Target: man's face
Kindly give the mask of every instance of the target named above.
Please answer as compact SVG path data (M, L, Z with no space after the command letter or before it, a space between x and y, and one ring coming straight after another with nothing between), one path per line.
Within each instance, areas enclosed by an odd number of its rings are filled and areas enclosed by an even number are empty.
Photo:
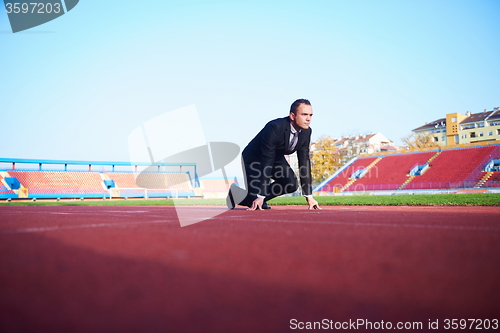
M308 129L313 115L312 107L313 106L302 103L297 107L296 114L292 113L290 113L290 117L292 124L296 130L304 129Z

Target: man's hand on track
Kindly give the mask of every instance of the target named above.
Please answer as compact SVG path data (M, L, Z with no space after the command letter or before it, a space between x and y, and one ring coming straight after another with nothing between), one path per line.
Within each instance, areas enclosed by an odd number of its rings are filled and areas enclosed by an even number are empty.
M262 210L262 206L264 202L264 198L257 198L252 202L252 206L246 210L249 210L247 211Z
M320 208L318 203L315 199L311 197L307 197L306 200L307 198L307 202L309 206L308 210L309 209L322 209Z

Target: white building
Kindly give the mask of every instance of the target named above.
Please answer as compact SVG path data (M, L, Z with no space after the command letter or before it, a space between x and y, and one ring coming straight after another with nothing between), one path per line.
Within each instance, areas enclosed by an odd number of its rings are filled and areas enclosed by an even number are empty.
M495 107L493 110L476 113L467 112L465 115L457 112L446 114L446 118L441 118L412 130L416 134L431 135L433 141L442 146L451 146L455 145L488 141L500 140L500 107Z
M397 147L395 147L393 142L386 137L381 133L374 133L364 135L360 134L356 136L343 137L339 138L334 138L335 146L341 151L345 151L347 155L351 156L355 156L361 154L368 154L380 152L393 150L397 150Z

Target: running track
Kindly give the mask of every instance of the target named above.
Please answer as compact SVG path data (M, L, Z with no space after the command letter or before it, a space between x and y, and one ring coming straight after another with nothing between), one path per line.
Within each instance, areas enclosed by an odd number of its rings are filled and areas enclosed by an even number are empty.
M325 207L320 211L308 211L301 207L274 207L269 211L232 210L206 221L180 228L174 207L98 207L67 206L21 207L0 207L0 332L290 332L290 319L306 322L327 319L340 322L361 319L377 322L420 321L426 327L429 320L460 319L477 318L500 319L500 207Z

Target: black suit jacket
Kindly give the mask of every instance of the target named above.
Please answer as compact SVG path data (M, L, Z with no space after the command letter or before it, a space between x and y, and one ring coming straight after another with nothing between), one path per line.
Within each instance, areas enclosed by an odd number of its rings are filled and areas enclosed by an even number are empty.
M298 156L300 184L304 195L308 195L312 194L309 148L312 129L310 128L301 130L299 134L298 142L294 150L290 152L285 151L287 150L290 140L291 125L289 116L273 120L267 123L263 129L257 134L245 148L242 153L243 160L246 168L251 167L256 167L260 168L260 194L266 196L269 194L270 177L273 165L280 163L287 163L284 155L289 155L296 151ZM254 166L250 166L255 162L257 162Z

